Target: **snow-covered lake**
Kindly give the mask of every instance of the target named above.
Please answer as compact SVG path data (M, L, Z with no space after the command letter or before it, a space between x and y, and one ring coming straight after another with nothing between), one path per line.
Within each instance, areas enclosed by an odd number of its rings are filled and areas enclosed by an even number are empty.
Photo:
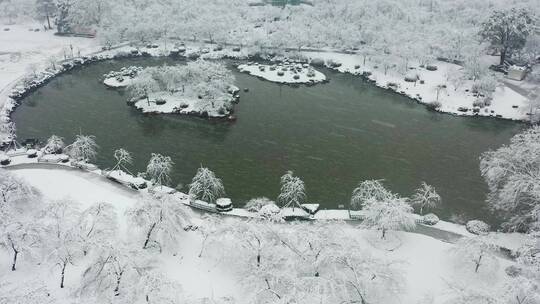
M447 219L452 215L488 219L483 204L486 187L479 173L478 158L482 152L503 145L524 126L514 122L489 119L456 117L432 112L405 97L378 88L357 77L320 69L331 81L311 87L301 86L296 88L261 80L233 69L239 89L249 88L249 92L242 91L240 102L236 107L237 122L229 122L170 115L145 115L126 105L127 94L121 91L108 89L102 84L102 75L125 66L175 64L169 59L146 58L99 63L61 76L28 97L13 115L19 138L46 138L51 134L57 134L71 141L78 132L95 135L101 148L97 164L104 168L112 166L114 149L122 147L132 152L136 161L132 172L143 171L152 151L171 156L175 162L174 183L188 184L200 164L212 169L223 179L227 193L238 206L251 197L266 196L275 199L279 190L279 177L287 170L292 170L306 182L309 201L332 209L348 202L352 189L363 179L385 179L390 189L407 196L423 181L435 186L443 198L443 205L435 212Z

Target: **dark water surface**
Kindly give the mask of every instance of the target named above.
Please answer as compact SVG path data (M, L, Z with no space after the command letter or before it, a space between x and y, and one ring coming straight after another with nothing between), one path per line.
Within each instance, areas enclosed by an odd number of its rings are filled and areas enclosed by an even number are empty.
M264 196L275 199L279 190L279 177L287 170L294 170L306 183L309 201L330 209L347 203L353 188L363 179L385 179L389 189L407 196L423 181L435 186L443 199L443 205L435 211L444 219L453 215L494 220L486 211L484 200L486 187L479 173L479 157L482 152L506 144L524 125L507 121L456 117L432 112L406 98L378 88L354 76L323 70L331 82L315 86L294 88L268 82L234 71L238 87L251 89L246 93L242 92L240 104L236 106L237 122L210 121L192 117L169 115L144 115L125 104L126 96L120 91L107 89L101 82L104 73L134 64L143 65L174 64L168 59L132 59L99 63L60 76L25 99L13 115L19 138L46 138L52 134L60 135L70 142L78 132L95 135L100 148L97 164L103 168L113 166L113 149L123 147L132 152L135 159L133 172L143 171L152 151L171 156L175 163L173 183L188 184L199 165L207 166L223 179L227 193L238 206L251 197Z

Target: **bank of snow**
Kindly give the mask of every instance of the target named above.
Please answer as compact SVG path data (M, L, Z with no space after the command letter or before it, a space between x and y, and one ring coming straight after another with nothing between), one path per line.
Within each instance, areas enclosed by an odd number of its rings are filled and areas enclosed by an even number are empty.
M173 95L167 92L157 92L149 94L148 98L143 98L138 100L133 103L135 107L145 113L160 113L185 114L204 115L210 117L221 118L229 116L231 112L231 106L234 100L232 95L220 97L210 101L183 95L178 93Z
M273 82L287 84L313 84L326 81L326 76L307 64L293 63L288 63L273 64L248 63L239 65L238 68L241 72L245 72L251 75Z
M118 88L127 87L133 80L137 75L144 68L135 66L131 66L129 67L123 67L118 71L112 71L104 75L105 78L103 82L106 86L113 88Z

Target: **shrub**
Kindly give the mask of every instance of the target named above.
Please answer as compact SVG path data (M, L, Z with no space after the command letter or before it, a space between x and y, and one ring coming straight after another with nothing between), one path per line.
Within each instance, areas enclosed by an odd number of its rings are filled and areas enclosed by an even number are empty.
M471 233L474 234L479 235L486 234L489 232L490 226L486 223L482 221L478 220L472 220L467 222L466 226L466 230Z
M432 213L430 213L423 216L423 223L431 226L436 224L440 221L439 220L438 216Z
M245 207L248 211L253 212L259 212L263 206L269 205L271 204L275 204L273 201L265 197L261 197L257 198L254 198L248 201L245 205Z
M428 103L425 105L429 108L428 109L436 111L437 110L442 106L441 102L437 101L433 101Z
M477 107L481 108L485 107L485 103L484 100L480 99L478 99L473 102L473 107Z

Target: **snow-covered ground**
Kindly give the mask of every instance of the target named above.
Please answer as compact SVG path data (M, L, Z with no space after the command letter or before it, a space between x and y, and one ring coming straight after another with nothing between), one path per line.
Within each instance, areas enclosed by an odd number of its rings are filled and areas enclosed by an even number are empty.
M204 112L208 113L208 117L228 117L231 111L224 107L212 106L211 105L210 101L204 101L194 98L185 97L177 93L174 96L167 92L158 92L149 94L149 102L146 98L138 100L133 105L144 113L164 113L185 114L189 114L193 113L197 115ZM231 104L233 99L232 95L227 99L219 99L214 101L215 105ZM162 104L156 102L158 100L166 102Z
M269 81L287 84L313 84L326 81L326 76L322 73L309 66L308 64L290 63L283 63L270 65L255 63L240 64L238 68L241 72L245 72L251 75L262 78Z
M104 76L105 78L103 82L106 86L113 88L118 88L127 87L133 80L142 69L142 67L132 66L130 67L124 67L119 71L112 71L105 75Z
M35 187L45 200L59 200L68 199L82 209L86 208L95 203L107 202L113 205L116 210L121 233L128 239L133 238L138 231L129 226L125 213L130 208L141 198L141 193L111 182L102 176L76 169L63 167L55 169L33 168L14 169L10 171ZM183 292L187 298L213 298L218 299L224 297L239 296L239 289L232 274L225 273L217 266L215 261L209 261L198 256L202 236L195 232L187 232L182 237L182 243L178 252L174 255L164 253L160 255L158 268L168 276L181 284ZM57 280L57 268L45 267L21 263L18 270L13 274L4 272L9 266L10 259L1 253L0 258L0 281L4 273L11 280L22 280L30 278L40 278L45 281L51 290L58 291L57 296L64 304L84 269L83 265L76 265L75 270L68 274L65 292L60 292Z
M491 105L480 109L475 113L473 103L478 99L471 93L472 81L467 80L456 89L448 80L448 76L457 73L463 73L462 67L455 64L439 61L435 61L436 71L427 70L411 63L410 67L415 68L409 71L418 76L419 82L405 82L405 76L398 73L392 69L388 70L386 75L382 66L375 68L376 64L369 62L364 65L364 60L362 56L357 54L345 54L333 52L303 52L311 61L319 59L327 63L332 62L333 66L328 66L340 72L360 75L366 72L371 72L369 78L378 86L391 89L425 104L437 101L442 104L438 111L457 115L470 116L474 115L517 120L527 120L527 113L530 109L526 98L502 83L496 88ZM419 81L424 81L423 85ZM443 85L447 87L440 88Z
M427 296L436 300L429 303L442 303L449 295L449 285L467 284L471 287L496 291L507 279L503 269L513 263L509 260L497 259L497 265L481 268L479 273L474 274L474 264L460 261L457 265L452 251L454 245L423 235L405 232L393 232L391 241L380 243L377 231L363 230L344 224L342 232L353 242L357 243L370 254L383 259L396 266L403 278L403 291L394 303L418 303ZM209 254L198 257L203 236L196 232L186 232L181 237L180 248L176 255L155 253L157 258L157 268L170 279L180 284L182 293L188 298L222 299L228 297L234 299L232 303L243 303L243 294L248 291L243 289L240 283L241 279L235 269L223 261L215 258L220 254ZM140 196L138 192L112 183L102 176L70 168L58 169L26 168L12 168L10 171L36 188L46 200L56 200L68 198L80 208L87 207L96 202L110 202L116 208L119 222L130 229L122 229L124 237L131 238L139 231L126 226L125 210L132 206ZM61 304L68 302L84 268L85 260L80 261L68 270L66 280L66 287L63 291L58 288L58 268L27 263L22 259L16 272L10 273L0 271L0 279L12 282L26 282L30 277L44 281ZM0 269L8 269L10 260L5 251L0 251ZM199 215L193 214L196 219Z

